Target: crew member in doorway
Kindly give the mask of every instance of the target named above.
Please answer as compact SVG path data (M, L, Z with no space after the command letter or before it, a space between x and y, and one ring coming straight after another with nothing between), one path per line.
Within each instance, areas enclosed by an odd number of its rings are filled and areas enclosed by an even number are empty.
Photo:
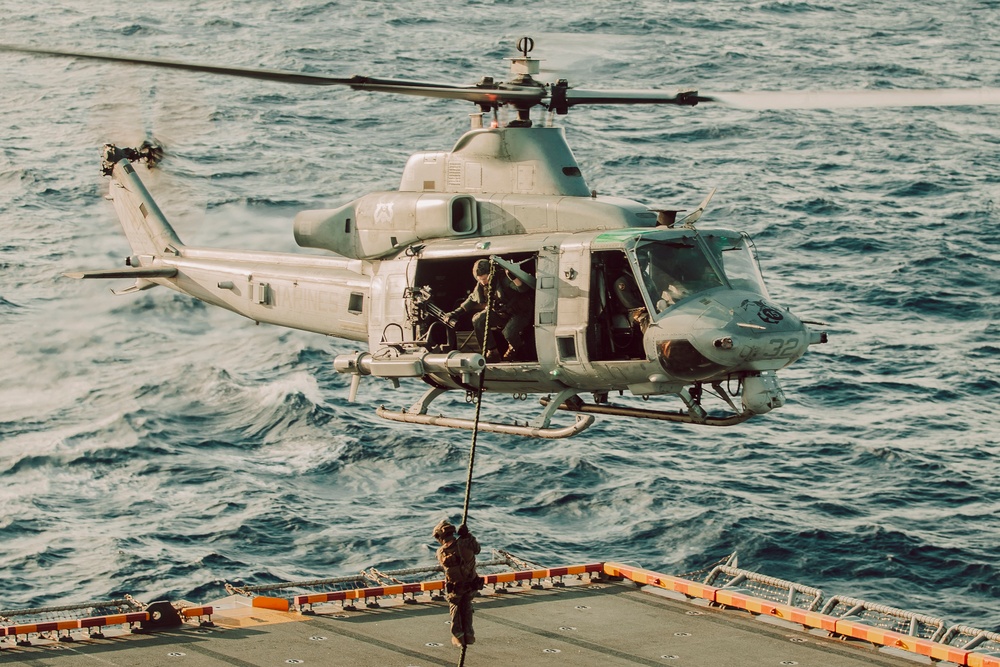
M483 585L483 580L476 573L476 555L480 553L480 545L464 523L456 530L455 526L443 519L433 530L433 537L441 544L436 553L437 559L444 570L447 598L450 609L452 644L458 647L472 645L475 641L472 620L473 615L472 600Z
M532 356L529 334L532 323L532 311L531 288L518 278L507 272L495 272L492 281L492 299L488 299L489 294L491 265L488 259L478 259L473 266L473 274L478 284L459 307L446 315L453 323L462 313L473 312L472 323L482 350L487 337L487 303L490 302L489 321L490 329L501 328L508 347L502 352L492 334L486 344L486 361L491 364L502 360L507 362L526 361Z

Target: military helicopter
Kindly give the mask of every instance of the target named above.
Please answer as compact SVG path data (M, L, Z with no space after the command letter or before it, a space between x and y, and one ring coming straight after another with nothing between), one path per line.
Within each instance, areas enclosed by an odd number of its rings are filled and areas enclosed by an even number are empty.
M149 143L135 149L105 145L103 171L112 179L108 193L132 250L123 268L66 273L80 279L134 279L123 295L162 285L254 320L366 343L369 350L334 357L335 370L351 375L350 400L355 401L361 377L422 379L429 388L409 409L378 408L377 415L395 421L546 438L572 437L590 426L597 414L715 426L733 425L782 406L785 399L775 374L828 336L769 298L751 238L740 230L697 225L713 193L686 215L591 191L554 117L584 105L720 103L751 108L776 108L773 93L766 103L753 94L701 95L695 90L591 90L538 81L540 60L530 57L534 41L522 37L506 83L487 76L471 86L353 76L344 78L1 45L0 50L90 59L303 84L459 100L477 105L470 128L449 151L421 152L409 157L397 191L373 192L334 209L302 211L294 220L294 238L301 247L330 251L331 256L189 247L181 241L144 185L133 162L157 163L161 151ZM862 91L850 94L779 93L778 108L899 105L1000 104L998 90ZM533 420L508 423L430 414L431 404L451 390L475 397L480 391L515 395L548 394ZM527 317L517 333L498 326L511 321L492 300L500 284L515 285ZM493 326L458 309L477 285L469 269L488 267L479 312L493 314ZM613 392L641 397L676 397L679 409L639 408L609 402ZM577 413L573 424L553 427L552 418L559 409ZM536 106L548 111L548 122L538 126L530 116ZM720 407L709 410L702 402L711 395ZM512 109L517 117L502 123L503 109Z

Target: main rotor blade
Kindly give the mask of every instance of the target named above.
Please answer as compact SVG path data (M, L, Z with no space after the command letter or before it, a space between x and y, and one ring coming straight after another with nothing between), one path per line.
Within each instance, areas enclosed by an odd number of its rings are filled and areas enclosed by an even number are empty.
M382 92L439 98L464 100L488 107L509 104L528 107L541 103L547 96L546 90L539 88L510 89L467 86L439 86L428 84L397 81L356 76L347 83L352 89L376 92Z
M287 83L320 86L344 86L359 90L468 101L487 107L510 104L524 109L548 101L550 107L563 113L568 107L580 105L635 104L667 104L692 106L706 101L751 110L871 108L876 107L927 107L1000 105L1000 88L827 91L797 91L725 92L702 96L695 91L637 90L594 90L570 88L564 84L548 88L507 84L457 85L433 82L376 78L357 75L345 78L277 70L219 66L152 58L145 58L0 44L0 51L83 59L224 75Z
M694 106L701 101L706 101L706 98L700 97L696 91L639 90L593 90L573 88L568 88L565 93L567 106L586 104L595 105L620 104L668 104ZM557 91L554 87L553 96L558 95Z
M796 91L792 92L774 91L708 93L699 101L719 103L730 107L753 110L820 109L969 106L1000 105L1000 88L970 88L966 89L903 89L836 91Z
M17 45L0 45L0 51L16 52L50 56L76 58L189 71L210 73L274 81L312 85L350 85L350 79L329 77L276 70L271 70L229 67L190 63L156 58L139 58L127 56L37 48ZM415 85L420 85L414 82L400 82Z
M497 87L464 86L433 82L375 78L357 75L348 78L299 73L280 70L258 69L210 65L155 58L138 58L134 57L0 44L0 51L26 53L38 55L75 58L240 77L287 83L320 86L345 86L358 90L450 99L464 100L487 106L510 103L529 106L540 103L546 95L542 88L504 89Z

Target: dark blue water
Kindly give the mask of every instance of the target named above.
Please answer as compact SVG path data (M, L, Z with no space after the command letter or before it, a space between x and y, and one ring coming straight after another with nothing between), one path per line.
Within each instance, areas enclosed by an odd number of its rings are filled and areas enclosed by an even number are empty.
M129 251L103 193L99 146L157 137L169 156L148 183L183 239L190 244L290 250L296 210L338 205L369 190L396 188L406 156L418 150L447 150L467 127L467 105L0 54L0 581L0 609L79 601L128 592L145 601L166 595L204 601L222 593L223 582L261 583L432 564L430 529L442 516L461 514L469 434L386 423L373 415L377 404L409 405L423 388L366 383L354 405L330 359L352 345L252 323L162 289L116 298L104 283L70 281L62 271L117 266ZM592 188L653 204L692 209L713 186L720 188L703 220L747 230L756 240L772 296L805 318L828 321L831 340L782 374L788 405L730 430L647 424L605 418L578 439L550 443L483 434L475 473L472 524L484 543L548 565L614 558L680 574L738 551L743 565L774 576L987 629L1000 625L1000 440L997 423L1000 256L1000 110L968 108L750 112L703 105L693 109L577 109L561 120ZM0 4L5 41L291 70L474 82L484 75L504 76L516 37L531 33L548 70L588 87L693 86L703 90L1000 86L1000 6L995 2L930 3L696 2L555 2L284 3L209 2ZM493 418L532 406L491 396L484 413Z

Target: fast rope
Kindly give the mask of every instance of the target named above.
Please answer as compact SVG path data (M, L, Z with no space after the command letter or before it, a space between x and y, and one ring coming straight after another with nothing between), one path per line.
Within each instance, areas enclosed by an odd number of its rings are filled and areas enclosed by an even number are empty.
M468 468L462 519L461 525L467 523L475 458L475 454L478 436L478 430L481 413L482 398L485 380L485 369L479 374L479 385L477 391L476 408ZM496 265L491 261L488 281L486 287L486 307L483 339L481 343L481 354L486 358L488 351L490 336L489 323L493 297L493 283Z
M480 374L476 402L476 409L471 443L461 526L467 524L471 494L471 488L474 468L476 447L477 443L482 401L485 379L485 367ZM493 296L493 283L496 265L491 261L488 281L485 287L486 293L486 308L483 335L481 343L481 354L486 358L488 351L490 336L489 322ZM461 654L458 667L464 667L468 645L463 640Z

